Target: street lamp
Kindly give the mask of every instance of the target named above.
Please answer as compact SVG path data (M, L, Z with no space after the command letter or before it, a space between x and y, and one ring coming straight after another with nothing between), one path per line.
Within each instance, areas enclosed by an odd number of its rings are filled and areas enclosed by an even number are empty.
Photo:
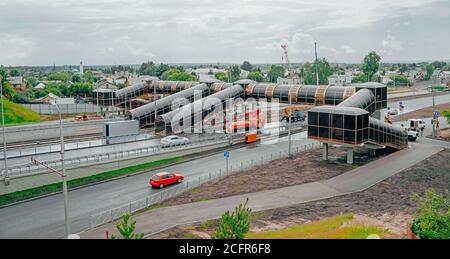
M292 147L291 143L292 139L291 132L292 116L291 109L288 113L289 120L288 129L288 137L289 141L288 146L288 158L291 159L293 158L292 153ZM290 93L289 95L289 102L291 108L292 106L292 101Z
M40 164L49 169L51 172L56 173L62 177L63 189L64 199L64 203L65 223L66 237L69 237L71 235L70 220L69 218L68 201L67 178L64 161L64 144L63 131L62 118L61 111L58 105L55 101L49 102L56 107L58 111L59 115L60 125L60 146L61 152L60 150L61 158L61 171L59 171L50 167L46 164L37 160L36 159L32 157L31 160L33 164Z
M7 150L5 132L5 125L4 112L3 93L3 86L2 82L3 78L0 74L0 90L1 106L2 126L3 144L4 164L5 165L4 178L5 185L9 185L9 173L7 161Z

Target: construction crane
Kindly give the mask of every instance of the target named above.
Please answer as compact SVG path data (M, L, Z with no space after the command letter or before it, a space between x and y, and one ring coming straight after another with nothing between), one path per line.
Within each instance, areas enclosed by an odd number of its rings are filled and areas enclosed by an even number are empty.
M282 43L281 47L284 51L284 55L285 59L288 69L288 78L293 79L295 77L295 73L292 68L291 63L290 63L287 49L287 45L283 44Z

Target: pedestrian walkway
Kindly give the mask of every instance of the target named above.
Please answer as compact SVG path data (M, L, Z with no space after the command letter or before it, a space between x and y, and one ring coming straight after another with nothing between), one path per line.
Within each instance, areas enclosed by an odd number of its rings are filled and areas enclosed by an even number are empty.
M249 199L249 206L254 212L289 206L334 197L364 190L416 164L441 151L443 148L430 145L417 143L412 143L410 148L399 151L393 154L328 180L310 183L289 187L247 194L212 200L181 205L158 209L140 214L134 218L137 222L137 230L146 234L151 234L179 225L194 223L219 218L226 210L233 210L235 206ZM83 238L105 238L106 230L111 234L117 234L114 221L94 229L79 234Z

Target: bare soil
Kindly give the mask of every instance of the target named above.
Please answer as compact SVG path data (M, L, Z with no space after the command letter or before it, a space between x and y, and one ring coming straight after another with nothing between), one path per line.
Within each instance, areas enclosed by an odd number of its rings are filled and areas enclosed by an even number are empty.
M450 150L444 150L439 153L400 173L393 176L365 191L329 199L301 204L289 207L254 213L251 219L251 231L260 231L280 229L293 225L318 220L343 213L354 213L354 222L362 222L384 228L392 234L386 238L401 238L405 236L406 226L411 220L412 216L418 205L412 198L413 193L422 194L430 187L442 193L450 190ZM210 238L218 224L218 220L211 220L203 223L176 227L153 236L152 238Z
M422 109L396 116L393 119L394 122L405 121L409 119L424 118L428 118L432 117L433 111L433 107L431 106L432 107L427 107ZM443 110L450 110L450 102L445 104L437 105L435 106L435 110L441 112L441 114Z
M438 139L446 141L450 141L450 128L446 128L438 130L437 134L438 138Z
M346 162L346 150L342 148L329 147L329 161L322 161L322 149L317 149L302 153L291 159L284 159L276 160L267 165L254 167L254 168L213 181L204 184L199 187L186 192L162 203L169 206L207 200L227 197L241 194L250 193L296 185L328 179L348 171L358 166L362 165L379 158L383 154L373 157L368 154L369 150L362 148L355 149L354 161L354 165L348 165Z

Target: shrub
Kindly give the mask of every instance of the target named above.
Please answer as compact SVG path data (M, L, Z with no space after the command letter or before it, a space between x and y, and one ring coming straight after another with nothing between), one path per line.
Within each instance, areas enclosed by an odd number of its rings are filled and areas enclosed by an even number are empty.
M433 189L428 189L422 198L416 193L413 198L415 200L420 204L420 207L414 216L412 227L412 231L422 239L450 239L450 197L447 191L443 196Z
M116 223L116 227L123 239L142 239L144 235L143 233L139 234L135 234L135 229L136 221L129 223L130 215L126 214L122 217L122 221L117 224ZM111 239L116 239L117 237L113 235L112 234Z
M241 204L235 208L235 212L231 213L228 211L222 215L218 228L212 237L215 239L244 239L250 228L250 219L251 209L247 208L248 198L245 204Z

